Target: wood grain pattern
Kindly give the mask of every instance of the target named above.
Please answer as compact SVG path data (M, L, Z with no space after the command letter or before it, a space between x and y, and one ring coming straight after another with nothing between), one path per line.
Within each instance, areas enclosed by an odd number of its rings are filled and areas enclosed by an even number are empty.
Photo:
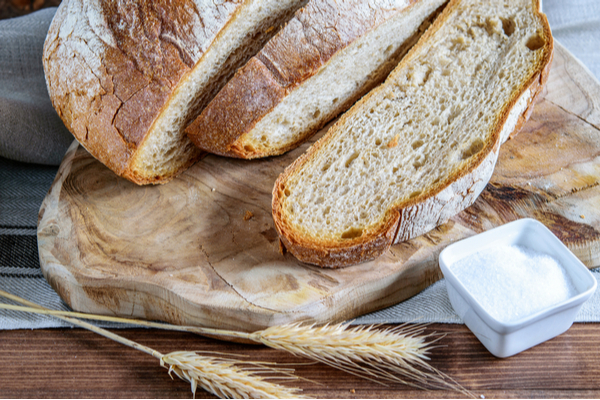
M34 330L0 331L0 398L191 398L190 385L176 378L172 380L152 357L81 329L46 329ZM600 324L574 324L566 333L510 358L500 359L493 357L464 325L433 324L425 331L446 334L431 354L431 364L456 380L479 396L488 398L600 398L600 348L597 344L600 337ZM297 375L310 380L296 382L306 395L316 398L462 398L458 393L440 390L422 391L398 384L383 386L344 373L321 364L294 365ZM265 347L227 343L184 333L159 331L148 329L118 330L119 334L163 352L194 349L233 353L246 356L253 360L284 363L301 363L301 359ZM213 398L208 393L199 389L195 398Z
M208 156L176 180L164 186L138 187L116 176L75 143L68 152L52 187L41 208L38 237L41 264L45 277L65 301L76 310L163 320L173 323L253 330L293 321L326 322L344 320L397 303L419 292L441 277L437 261L438 252L452 242L522 217L533 217L544 223L590 268L600 264L600 130L586 119L596 116L600 85L575 72L579 64L558 44L546 98L536 105L530 121L519 135L503 145L495 172L487 188L474 205L444 225L416 239L393 246L389 252L375 261L339 270L325 270L302 264L290 255L280 254L270 206L272 185L279 173L306 148L308 144L284 156L256 161L235 160Z

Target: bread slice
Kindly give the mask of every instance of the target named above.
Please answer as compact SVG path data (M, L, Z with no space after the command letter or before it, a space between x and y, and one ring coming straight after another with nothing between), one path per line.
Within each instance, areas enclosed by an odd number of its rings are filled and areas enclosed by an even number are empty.
M230 77L276 33L275 27L292 17L294 12L307 0L254 0L213 2L204 0L119 2L112 0L64 0L58 9L49 30L44 47L43 63L49 93L54 106L67 127L87 150L116 173L138 184L167 182L195 162L202 154L185 135L183 129L214 96Z
M283 245L301 261L326 267L340 267L374 259L386 251L391 245L428 232L473 203L491 177L501 144L509 135L518 131L530 114L535 99L547 77L553 52L553 41L546 17L541 13L539 0L453 0L383 84L359 101L323 137L281 174L274 186L272 204L274 221Z
M348 1L311 0L275 37L232 78L200 115L185 131L197 146L209 152L232 157L253 158L281 154L299 145L335 116L348 108L359 98L383 80L417 40L427 26L434 13L447 0L402 0Z

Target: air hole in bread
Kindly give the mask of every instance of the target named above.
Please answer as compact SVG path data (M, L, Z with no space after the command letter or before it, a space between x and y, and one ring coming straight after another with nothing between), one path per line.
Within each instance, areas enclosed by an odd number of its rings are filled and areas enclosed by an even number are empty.
M320 110L316 110L313 114L313 118L318 118L320 114Z
M323 214L323 215L327 215L330 211L331 207L330 209L330 206L328 206L324 209Z
M245 145L244 148L244 150L251 153L254 152L255 149L254 148L252 145Z
M471 144L469 148L465 150L462 154L462 159L464 160L469 158L476 154L482 150L484 146L484 143L482 139L478 138L471 143Z
M332 165L328 164L326 164L322 167L322 171L324 172L327 171L330 167Z
M424 165L425 161L425 159L418 159L413 162L413 167L417 170Z
M345 167L348 168L349 168L352 163L355 159L359 157L360 153L356 152L349 157L345 164Z
M375 141L375 143L378 147L379 146L382 144L382 140L379 138L378 137Z
M413 150L415 150L422 146L423 146L424 142L423 140L419 139L413 142L411 146L412 146Z
M545 41L539 34L535 34L535 35L529 38L526 44L526 46L529 50L534 51L538 50L544 46L545 45Z
M339 99L337 97L332 100L332 104L336 104L337 103Z
M500 17L500 18L502 22L502 28L505 34L510 37L514 32L516 28L516 24L515 23L512 19L504 18Z
M385 50L384 53L386 53L386 54L392 51L393 49L393 45L389 45Z
M318 197L314 204L316 205L321 204L324 202L324 198L323 197L319 197L319 199Z
M363 230L359 228L351 228L346 231L342 233L341 238L344 239L351 239L356 238L362 236Z
M399 168L398 167L394 167L392 170L393 173L396 173L397 172Z
M290 196L291 193L289 189L285 189L284 192L285 196Z

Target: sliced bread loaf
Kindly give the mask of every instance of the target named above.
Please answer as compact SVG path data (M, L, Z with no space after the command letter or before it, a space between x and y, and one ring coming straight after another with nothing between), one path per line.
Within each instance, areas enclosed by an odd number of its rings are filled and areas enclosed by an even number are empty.
M373 259L387 250L390 245L428 232L473 203L491 177L501 143L511 134L517 132L530 114L535 99L546 79L553 53L553 41L547 20L539 8L539 0L453 0L383 84L359 101L323 137L281 174L274 186L272 206L275 225L285 248L302 261L326 267L340 267Z
M370 0L350 1L312 0L242 68L236 74L186 130L187 134L198 147L209 152L238 158L254 158L280 154L299 145L336 115L350 107L355 101L383 80L419 37L434 13L447 0Z
M55 108L69 130L91 154L118 174L138 184L164 183L191 165L202 154L185 135L183 129L215 95L236 70L255 54L276 31L275 27L288 20L306 0L244 0L215 2L202 0L164 1L64 0L59 7L50 27L44 48L43 62L49 94Z

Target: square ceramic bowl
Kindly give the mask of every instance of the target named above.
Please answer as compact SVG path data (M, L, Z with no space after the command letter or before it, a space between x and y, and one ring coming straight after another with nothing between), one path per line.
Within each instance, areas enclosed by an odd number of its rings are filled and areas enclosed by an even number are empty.
M595 291L597 284L593 275L555 235L541 223L532 219L521 219L452 244L442 251L439 258L440 267L445 278L450 301L454 309L467 326L490 352L497 357L508 357L555 337L569 329L580 307ZM504 323L490 315L457 277L453 271L453 264L462 259L478 252L488 250L497 245L521 246L553 257L561 263L576 289L575 295L559 303L514 321Z

